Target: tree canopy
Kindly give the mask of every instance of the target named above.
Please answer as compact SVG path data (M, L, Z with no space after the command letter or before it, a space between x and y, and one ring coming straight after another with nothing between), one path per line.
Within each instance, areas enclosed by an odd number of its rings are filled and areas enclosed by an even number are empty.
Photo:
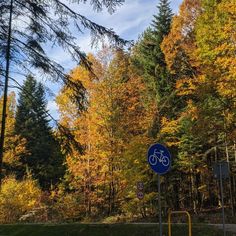
M22 164L22 170L17 175L21 178L27 174L27 172L31 173L33 177L37 179L43 188L49 188L51 184L56 184L63 175L64 174L63 157L60 151L59 145L53 136L51 128L49 124L48 114L46 112L46 107L45 92L42 84L37 82L32 76L28 76L25 81L19 96L16 114L15 133L26 140L26 147L27 153L20 156L20 161Z
M33 216L34 222L44 219L58 222L98 220L109 222L141 220L145 221L156 220L158 212L166 216L170 210L190 210L197 221L206 220L213 223L222 221L218 213L222 208L222 200L219 194L219 180L214 176L213 167L224 161L230 169L229 177L223 180L224 186L224 201L227 206L226 214L229 220L233 219L236 200L236 139L235 60L235 0L184 0L180 6L178 14L173 15L168 0L160 0L152 22L141 35L133 47L129 49L105 46L96 54L87 54L86 63L80 63L66 75L64 83L56 99L60 115L58 129L52 130L49 124L44 87L31 76L27 77L16 105L14 93L8 96L9 102L5 109L9 115L6 127L6 146L4 154L4 173L6 177L3 182L3 191L0 195L1 207L0 222L16 221L24 210L30 213L38 206L41 217ZM154 143L161 143L169 149L172 157L170 172L160 177L161 193L157 191L157 176L149 167L147 160L147 148ZM91 5L110 8L106 4L119 5L123 1L91 1ZM25 193L14 196L13 189L19 192L22 187L29 197L29 204ZM14 0L32 8L33 1L24 2ZM159 198L163 203L162 212L158 207ZM35 179L40 181L41 189L37 186ZM60 148L55 139L60 137ZM89 1L77 1L76 3L89 3ZM62 156L63 152L64 164L62 168ZM78 84L78 90L72 87ZM41 7L44 11L45 1ZM38 13L39 18L46 19ZM60 2L52 1L60 6ZM15 197L8 201L9 196ZM138 186L143 185L142 191Z

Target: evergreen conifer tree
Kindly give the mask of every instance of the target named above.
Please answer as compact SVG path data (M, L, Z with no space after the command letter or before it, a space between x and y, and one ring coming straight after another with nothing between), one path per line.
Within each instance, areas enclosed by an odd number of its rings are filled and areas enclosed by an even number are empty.
M150 131L151 136L155 137L160 130L160 118L163 114L167 115L168 111L166 109L172 93L174 83L173 82L170 74L167 68L164 55L161 49L161 44L164 38L169 32L173 15L171 10L170 5L168 0L160 0L158 7L158 14L154 16L151 26L144 32L137 46L137 58L139 62L139 66L142 68L142 72L147 85L150 91L150 95L155 98L156 107L159 109L155 112L155 116L153 119L153 124Z
M63 174L63 160L62 155L60 152L60 148L53 136L51 127L49 125L49 120L47 115L46 106L45 92L42 84L37 82L32 76L28 76L25 81L19 96L16 115L15 132L21 136L21 137L26 139L26 148L28 152L28 155L24 155L20 157L23 167L21 173L19 173L20 177L25 176L26 171L30 171L34 178L38 179L39 183L45 189L49 188L51 184L55 184Z

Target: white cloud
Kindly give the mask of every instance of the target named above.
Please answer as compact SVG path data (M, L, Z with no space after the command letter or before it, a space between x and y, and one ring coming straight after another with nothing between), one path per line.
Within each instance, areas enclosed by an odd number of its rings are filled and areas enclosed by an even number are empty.
M47 109L49 110L50 114L53 118L57 120L59 119L58 108L56 102L54 100L50 100L49 102L48 100Z

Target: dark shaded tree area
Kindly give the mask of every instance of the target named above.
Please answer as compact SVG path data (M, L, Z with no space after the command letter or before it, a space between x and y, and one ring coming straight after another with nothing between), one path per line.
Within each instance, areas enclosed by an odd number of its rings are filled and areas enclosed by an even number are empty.
M47 108L47 104L45 96L45 92L42 84L37 82L32 76L28 76L25 81L20 92L17 106L15 128L15 133L26 140L26 150L29 155L21 155L20 158L21 165L22 170L17 174L21 178L26 175L28 170L32 174L33 178L37 179L43 189L47 189L56 184L64 174L64 169L63 164L64 160L60 150L59 143L55 139L53 135L52 130L49 124L49 118L46 112Z
M168 71L163 52L162 53L161 44L163 39L169 32L173 15L170 5L169 1L165 0L161 0L157 6L158 12L157 14L153 16L153 20L151 25L143 34L136 45L136 63L142 68L140 71L146 82L146 84L149 89L150 95L154 101L156 106L156 110L154 116L153 123L150 129L150 135L155 138L160 131L161 127L160 128L161 117L170 113L168 109L171 105L170 100L173 90L174 83L172 75Z

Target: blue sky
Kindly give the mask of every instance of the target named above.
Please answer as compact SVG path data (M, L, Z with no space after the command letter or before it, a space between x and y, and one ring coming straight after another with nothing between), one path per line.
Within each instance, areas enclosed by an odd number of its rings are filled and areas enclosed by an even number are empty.
M72 5L74 10L85 16L91 20L95 22L108 28L112 28L115 32L123 38L129 40L137 40L138 36L149 26L153 18L153 14L157 14L157 7L156 7L160 0L125 0L125 2L122 6L118 7L115 13L109 14L105 9L101 12L97 13L92 10L90 4L76 4ZM65 66L65 69L68 70L72 69L75 65L71 60L69 55L65 53L62 49L57 48L49 51L50 55L58 62ZM91 48L91 39L89 33L77 35L77 41L80 46L82 51L86 52L94 52L98 51L94 48ZM171 0L170 2L174 13L177 13L180 4L183 0ZM66 0L63 1L67 2Z
M149 26L153 18L153 14L157 14L157 7L156 7L160 0L126 0L124 4L117 8L116 12L111 15L105 9L101 12L97 13L93 12L89 4L81 4L73 6L73 10L77 11L81 14L86 16L91 20L108 28L113 28L115 32L125 39L132 40L137 40L139 35ZM65 53L62 49L58 48L49 51L50 56L56 61L63 65L68 72L76 66L71 60L69 55ZM80 46L82 51L87 52L85 53L91 52L96 53L97 49L91 47L91 41L89 33L85 33L77 36L77 42ZM48 108L50 112L54 118L58 119L58 114L56 104L53 99L49 97ZM183 0L171 0L171 7L174 13L177 13L180 4ZM59 85L48 84L48 85L56 95L59 89Z

